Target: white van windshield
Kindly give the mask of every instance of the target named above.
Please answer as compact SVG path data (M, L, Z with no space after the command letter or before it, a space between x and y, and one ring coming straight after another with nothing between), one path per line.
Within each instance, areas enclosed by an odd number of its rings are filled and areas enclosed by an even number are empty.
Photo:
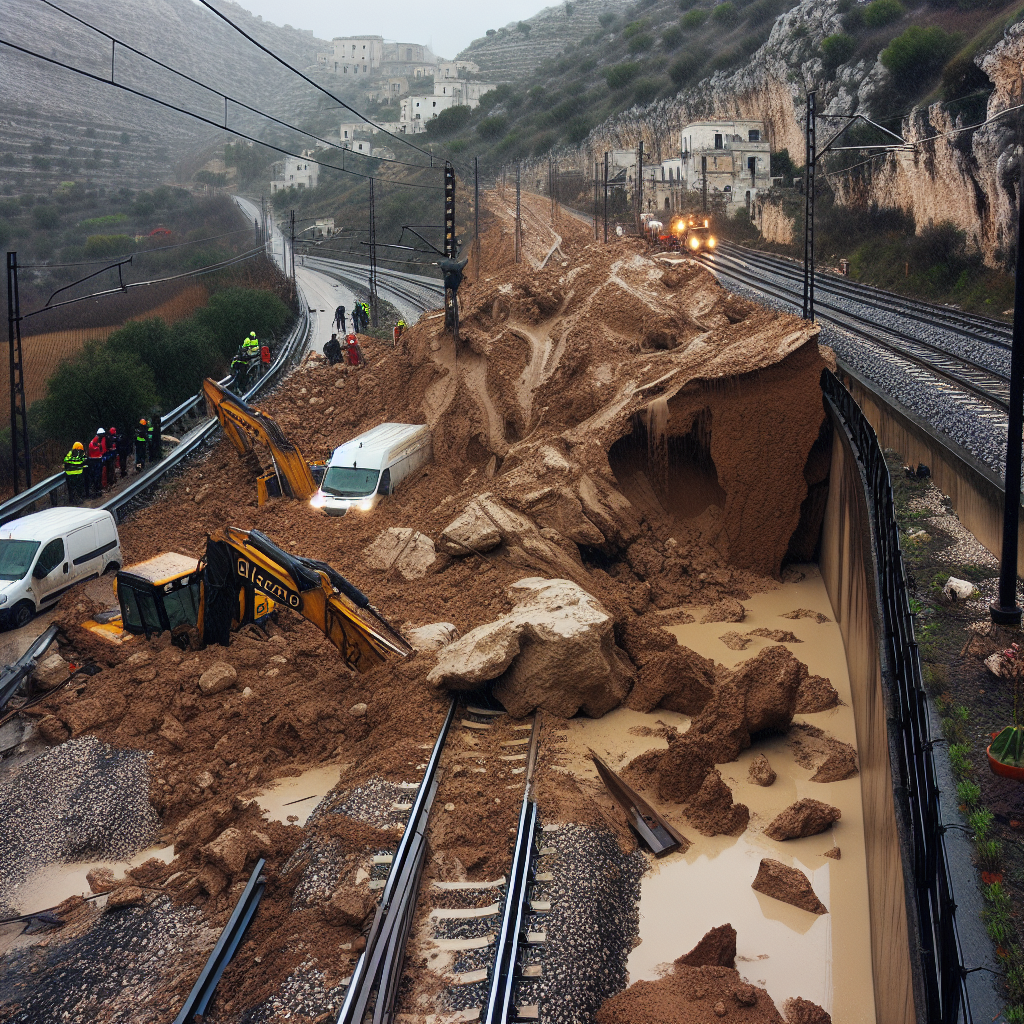
M361 497L374 493L378 481L379 471L375 469L363 469L351 467L333 466L327 469L321 488L325 494L340 497Z
M28 540L8 540L0 540L0 580L9 581L22 580L27 574L35 554L40 546L40 542Z

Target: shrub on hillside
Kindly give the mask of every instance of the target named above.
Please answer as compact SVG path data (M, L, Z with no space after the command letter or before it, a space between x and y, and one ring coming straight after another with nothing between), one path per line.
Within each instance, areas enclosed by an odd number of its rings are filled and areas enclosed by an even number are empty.
M670 26L661 34L661 42L666 49L675 49L681 44L684 37L682 29L678 26Z
M694 30L703 26L708 19L708 12L700 7L689 11L680 19L680 23L683 28L689 30Z
M687 52L680 56L669 68L669 75L672 81L676 86L680 87L694 80L699 76L703 66L702 56L692 52Z
M840 65L846 63L853 54L856 48L856 42L851 36L841 33L837 33L823 38L821 46L823 61L826 68L833 71Z
M711 12L711 18L720 25L726 26L734 24L738 18L738 14L735 5L729 0L725 2L717 5Z
M59 226L60 222L60 213L55 207L49 206L35 206L32 211L34 224L37 228L46 230L53 229Z
M645 78L638 81L634 88L633 97L635 103L639 105L645 105L653 101L659 93L661 87L659 82L655 79L651 78Z
M648 33L643 33L633 37L629 40L628 47L630 54L636 54L645 52L653 46L654 41L653 36Z
M630 39L644 32L649 24L648 19L644 19L634 21L626 25L623 31L623 38Z
M613 66L606 69L605 74L606 81L610 88L616 89L623 88L636 78L640 70L640 64L635 62L625 62Z
M794 178L800 174L800 170L790 156L787 148L770 154L770 175L774 177L781 176L786 187L790 187L793 183Z
M125 235L92 235L87 238L85 246L85 258L90 259L106 259L132 252L137 248L133 237Z
M959 39L936 26L925 27L912 25L890 42L880 55L880 59L893 78L896 84L904 88L916 88L933 76L942 68L959 47Z
M477 129L478 134L486 141L493 141L499 139L505 134L508 124L508 118L498 115L485 118L478 124Z
M472 116L472 111L469 106L457 105L444 110L435 118L428 121L426 127L427 133L436 138L446 138L457 133L467 126Z
M874 0L862 9L861 17L864 24L871 28L879 28L896 21L904 15L905 9L900 0Z

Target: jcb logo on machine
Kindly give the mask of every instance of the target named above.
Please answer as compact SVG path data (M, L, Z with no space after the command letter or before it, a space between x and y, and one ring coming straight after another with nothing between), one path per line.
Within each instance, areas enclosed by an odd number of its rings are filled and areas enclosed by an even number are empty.
M237 573L258 589L267 594L276 601L296 609L302 604L298 593L271 574L244 558L238 556L237 563Z

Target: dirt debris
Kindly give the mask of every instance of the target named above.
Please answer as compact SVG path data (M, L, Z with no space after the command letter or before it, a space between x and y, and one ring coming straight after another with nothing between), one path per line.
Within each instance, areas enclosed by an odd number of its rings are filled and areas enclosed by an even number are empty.
M675 960L676 965L693 967L712 966L735 968L737 934L731 923L711 928L690 952L683 955Z
M748 770L748 778L752 783L764 787L770 786L776 781L777 775L764 755L759 753L751 761Z
M827 734L821 729L806 723L796 723L790 730L787 741L795 756L797 763L806 769L815 771L810 781L827 783L841 781L856 776L859 772L859 763L855 748Z
M818 1005L801 997L795 997L786 1001L784 1008L787 1024L832 1024L832 1018L830 1014Z
M829 617L818 611L810 609L800 608L780 614L780 617L793 620L804 618L812 619L819 624L827 623L832 621Z
M727 597L717 602L708 608L701 620L701 624L724 622L741 622L745 618L746 610L740 602L734 598Z

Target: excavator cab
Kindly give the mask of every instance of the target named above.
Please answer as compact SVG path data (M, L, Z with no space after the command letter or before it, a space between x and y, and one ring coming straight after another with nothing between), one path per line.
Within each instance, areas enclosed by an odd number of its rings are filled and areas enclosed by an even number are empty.
M151 638L165 631L175 633L198 626L202 605L203 564L192 557L173 552L166 552L118 571L113 582L119 607L97 614L82 625L103 638L118 645L137 637ZM275 604L271 598L250 588L241 588L238 595L237 623L259 622L273 611Z

